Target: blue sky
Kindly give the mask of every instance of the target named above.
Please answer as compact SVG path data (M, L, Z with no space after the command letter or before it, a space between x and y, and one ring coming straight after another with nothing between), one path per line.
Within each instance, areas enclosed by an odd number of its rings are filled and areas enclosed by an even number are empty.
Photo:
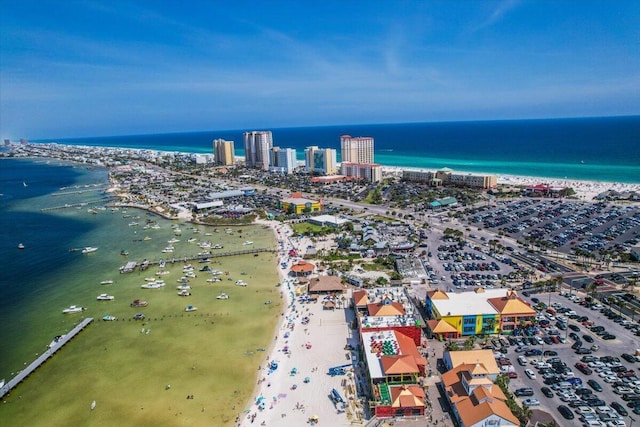
M640 113L640 1L477 1L348 1L142 1L0 0L0 137L44 138L344 124L625 115Z

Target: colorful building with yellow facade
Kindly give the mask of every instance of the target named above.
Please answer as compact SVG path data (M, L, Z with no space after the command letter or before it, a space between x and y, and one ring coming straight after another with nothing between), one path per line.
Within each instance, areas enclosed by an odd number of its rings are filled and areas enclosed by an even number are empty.
M535 310L517 296L515 291L507 289L490 289L478 288L471 292L450 293L440 290L429 291L426 296L425 307L429 320L427 322L431 335L441 338L458 338L462 336L467 336L491 334L512 334L515 328L522 324L530 325L536 314Z
M307 199L303 197L301 193L297 192L292 194L290 198L284 198L279 201L279 207L283 212L295 214L309 213L314 212L318 212L322 210L322 202L318 200Z

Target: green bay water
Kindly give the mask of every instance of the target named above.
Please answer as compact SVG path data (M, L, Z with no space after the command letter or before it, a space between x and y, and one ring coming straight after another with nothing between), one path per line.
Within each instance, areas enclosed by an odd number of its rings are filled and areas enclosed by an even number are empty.
M109 407L128 415L139 402L141 406L172 405L165 402L164 381L172 382L172 389L204 395L211 393L219 395L221 408L215 416L231 418L234 406L241 407L252 389L256 366L263 356L255 349L268 347L281 309L275 255L266 253L214 259L209 268L224 271L220 283L205 282L210 275L198 271L204 264L191 262L198 277L191 280L191 297L178 297L177 281L183 274L183 261L167 265L168 276L155 276L156 268L124 275L117 271L128 260L156 259L194 255L203 250L196 243L203 241L222 244L227 252L253 247L275 248L272 231L259 226L223 229L165 220L141 210L104 208L107 170L40 160L5 160L0 163L0 219L4 230L0 253L6 262L0 274L1 320L0 376L8 379L44 350L53 337L69 330L84 316L96 318L94 322L11 394L9 409L0 410L10 414L22 402L21 397L31 395L45 411L57 414L60 426L77 411L81 414L89 403L70 401L70 411L56 413L55 394L98 396L102 408ZM158 291L139 288L149 276L163 278L167 285ZM65 315L61 311L70 305L87 307L83 314ZM215 387L236 382L238 393L222 393ZM130 303L137 298L149 301L148 308L132 309ZM239 361L236 370L219 371L227 359ZM145 392L145 400L133 403L135 394L126 396L137 388ZM177 239L174 254L161 253L171 239ZM146 322L135 322L130 319L137 310L147 314ZM115 295L115 301L105 302L95 300L100 293ZM32 418L13 418L31 425L43 420L32 414ZM97 246L99 251L89 254L69 250ZM73 376L76 369L91 379L90 384ZM198 376L196 382L180 383L184 375ZM100 320L105 313L119 318L114 323ZM46 212L40 209L67 205L81 205ZM215 298L221 291L231 295L227 302ZM246 288L233 285L239 278L250 283ZM114 394L107 402L98 387ZM98 425L112 425L113 419L106 416ZM40 387L40 381L56 390L53 394ZM186 305L198 306L197 312L185 313ZM126 424L144 424L147 418L132 422L128 417ZM172 225L179 225L182 234L176 236ZM100 285L103 280L114 280L113 285ZM143 226L158 223L159 230ZM25 245L24 251L17 248L18 242ZM121 250L128 250L129 256L121 256ZM196 417L215 417L206 413ZM115 371L121 374L114 383ZM124 393L118 384L128 388Z

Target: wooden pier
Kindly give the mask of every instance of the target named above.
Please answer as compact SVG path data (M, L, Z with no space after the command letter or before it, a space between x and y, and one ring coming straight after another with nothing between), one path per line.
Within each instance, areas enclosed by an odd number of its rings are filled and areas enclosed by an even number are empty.
M170 264L181 262L216 258L252 254L256 254L268 252L274 253L277 252L275 249L259 248L236 251L214 253L180 257L175 257L158 260L145 260L136 264L136 267L141 270L145 270L151 266L158 265L163 262ZM132 272L132 270L126 272Z
M85 318L81 323L76 326L69 332L58 340L54 345L49 348L30 364L26 368L21 371L3 386L0 390L0 398L4 397L7 394L16 386L20 383L51 357L61 348L95 319L92 318Z

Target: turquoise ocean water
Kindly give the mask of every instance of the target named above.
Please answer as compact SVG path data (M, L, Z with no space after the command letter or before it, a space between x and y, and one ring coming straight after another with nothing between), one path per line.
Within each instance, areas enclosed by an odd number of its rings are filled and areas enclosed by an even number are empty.
M275 147L296 148L298 159L303 160L305 147L316 145L323 148L335 148L339 152L340 136L346 134L353 136L372 136L375 140L375 161L383 165L422 168L433 170L446 167L459 171L628 183L640 183L640 116L621 117L494 121L356 125L264 129L220 130L166 134L76 138L72 139L58 138L37 141L102 146L125 147L200 153L212 153L212 140L219 138L234 141L237 155L243 155L242 132L248 130L272 130Z

